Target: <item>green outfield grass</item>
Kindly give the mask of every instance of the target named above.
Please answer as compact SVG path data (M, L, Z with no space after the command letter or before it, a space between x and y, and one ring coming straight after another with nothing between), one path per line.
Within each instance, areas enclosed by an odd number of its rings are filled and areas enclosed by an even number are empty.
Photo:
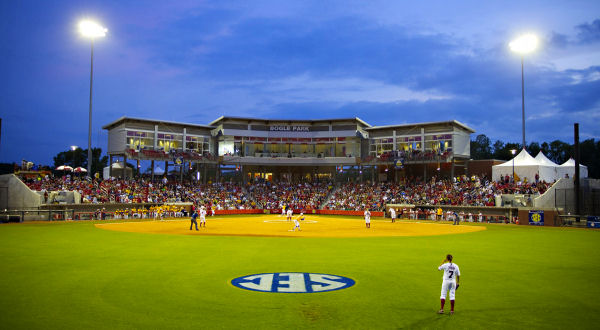
M424 237L358 238L284 238L183 236L118 232L99 229L89 222L0 225L0 323L3 329L228 328L260 329L265 328L332 328L355 329L377 328L520 329L545 328L591 329L600 327L598 304L600 289L596 279L600 271L600 232L582 229L541 228L507 225L487 225L487 231L464 234ZM357 285L344 290L310 294L263 293L238 289L229 283L233 278L245 275L271 272L309 272L341 275L354 279ZM461 270L461 286L457 293L456 315L437 315L442 274L436 268L447 253L452 253Z

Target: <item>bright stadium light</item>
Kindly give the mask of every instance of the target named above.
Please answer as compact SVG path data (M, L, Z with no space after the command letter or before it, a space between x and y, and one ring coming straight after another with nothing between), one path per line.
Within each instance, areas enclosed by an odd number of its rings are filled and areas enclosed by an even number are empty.
M89 111L88 145L88 157L87 172L90 177L92 174L92 168L91 170L92 160L91 135L92 129L92 97L93 75L93 65L94 43L95 38L105 37L108 30L99 24L90 20L84 20L79 23L79 31L83 36L91 39L91 58L90 81Z
M538 38L533 34L525 34L509 43L509 47L513 52L521 54L522 80L522 148L526 150L525 127L525 117L524 94L524 58L525 54L531 53L537 48L538 44Z
M83 36L93 38L102 37L106 36L107 29L103 27L99 24L95 22L88 20L84 20L79 23L79 30L80 32Z
M538 37L533 34L525 34L516 39L509 43L510 49L516 53L525 54L532 52L537 48L538 44Z

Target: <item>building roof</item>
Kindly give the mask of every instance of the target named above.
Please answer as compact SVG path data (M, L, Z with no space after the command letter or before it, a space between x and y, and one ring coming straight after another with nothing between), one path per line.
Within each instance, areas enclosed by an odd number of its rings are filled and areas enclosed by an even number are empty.
M318 122L330 122L351 121L355 121L365 126L367 131L373 131L385 129L416 127L444 125L458 126L466 130L470 133L475 133L475 130L464 124L456 120L435 122L431 122L404 124L377 126L372 126L364 121L357 117L343 118L319 119L269 119L249 117L221 116L207 125L177 122L161 120L148 119L123 116L116 120L101 127L104 129L110 129L124 122L160 123L185 127L193 127L209 129L214 129L216 124L221 121L229 119L236 120L254 121L275 122L309 122L313 123Z
M475 133L476 131L468 126L460 122L455 120L451 120L452 121L429 122L418 123L404 124L394 125L376 126L372 126L365 129L368 131L373 131L383 129L405 128L410 127L419 127L428 126L443 125L447 125L458 126L466 130L470 133Z
M316 122L351 121L356 121L367 127L371 127L371 125L357 117L343 118L319 119L271 119L248 117L225 116L221 116L215 120L208 125L214 125L219 122L228 119L238 120L253 121L279 122L312 122L310 123Z
M154 124L159 123L187 127L193 127L209 129L214 129L214 126L194 124L190 123L174 122L173 121L157 120L140 118L128 117L124 116L110 123L103 126L102 129L111 129L116 126L124 122L131 122L154 123Z

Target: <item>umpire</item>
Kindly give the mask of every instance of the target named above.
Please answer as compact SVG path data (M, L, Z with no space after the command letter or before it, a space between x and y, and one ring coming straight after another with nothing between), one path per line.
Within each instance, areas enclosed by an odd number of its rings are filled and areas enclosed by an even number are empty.
M191 219L190 230L192 230L192 228L195 224L196 231L198 231L198 225L197 220L198 214L196 210L194 208L193 213Z

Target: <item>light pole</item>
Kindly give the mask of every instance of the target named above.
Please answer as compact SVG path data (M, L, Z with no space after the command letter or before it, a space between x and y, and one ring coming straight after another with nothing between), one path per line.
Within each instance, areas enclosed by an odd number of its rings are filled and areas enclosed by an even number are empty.
M74 145L70 146L70 149L72 153L73 159L73 166L75 163L75 151L78 147Z
M94 42L95 38L102 37L106 36L107 29L95 22L87 20L79 22L79 31L83 36L91 39L91 56L90 83L89 106L89 116L88 139L88 163L87 165L88 175L91 176L92 154L91 144L92 124L92 98L93 76L93 60Z
M525 117L524 94L524 56L529 53L533 51L537 48L538 43L538 39L535 35L531 34L525 34L514 40L509 44L510 49L514 52L521 54L522 81L522 146L524 150L526 148L525 133Z
M515 175L514 164L514 160L516 152L516 150L515 149L511 149L510 151L513 156L512 163L512 173L513 171L512 175L513 183L515 182Z

